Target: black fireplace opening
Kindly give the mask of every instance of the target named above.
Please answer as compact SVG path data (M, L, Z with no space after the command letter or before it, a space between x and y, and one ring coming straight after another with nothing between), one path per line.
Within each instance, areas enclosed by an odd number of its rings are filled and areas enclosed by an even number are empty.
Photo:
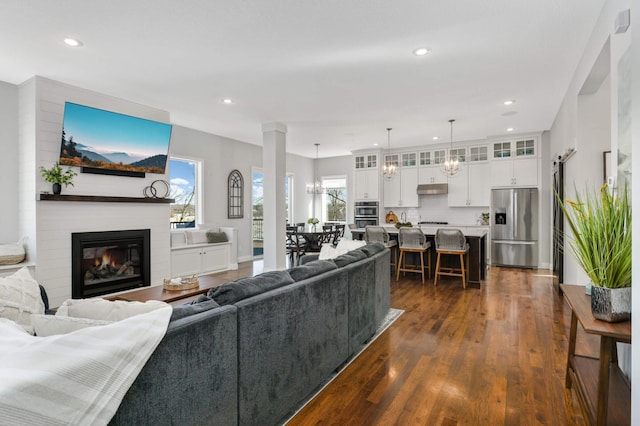
M135 288L150 286L150 230L146 229L134 230L72 233L72 299L93 297Z

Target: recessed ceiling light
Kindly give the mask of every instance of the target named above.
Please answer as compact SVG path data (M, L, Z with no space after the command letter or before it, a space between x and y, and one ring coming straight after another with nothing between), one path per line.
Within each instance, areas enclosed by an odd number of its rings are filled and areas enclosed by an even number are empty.
M511 132L515 130L515 128L511 127L510 127L506 129L507 132Z
M422 48L418 48L413 51L413 54L416 56L424 56L430 53L431 53L431 49L423 47Z
M222 98L222 102L225 104L231 104L234 102L231 99L227 98L223 99Z
M372 144L375 146L376 146L380 145L377 143Z
M515 103L515 100L505 100L503 103L503 104L509 106L507 105L511 105Z
M437 140L440 138L438 136L434 136L433 139L433 140Z
M66 38L63 40L66 45L73 47L79 47L83 45L84 44L80 41L76 39L70 38Z

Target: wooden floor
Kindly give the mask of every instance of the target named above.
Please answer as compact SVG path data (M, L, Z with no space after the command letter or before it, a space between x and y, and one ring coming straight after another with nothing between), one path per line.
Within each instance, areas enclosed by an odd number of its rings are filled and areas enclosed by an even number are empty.
M549 272L509 268L492 268L481 289L463 289L459 279L442 279L434 289L432 279L423 285L418 276L406 277L397 283L392 279L391 306L405 310L404 314L327 387L287 424L294 425L556 425L585 424L576 399L565 389L564 384L570 317L570 309L554 287ZM579 338L579 350L585 354L597 356L596 342L582 334Z

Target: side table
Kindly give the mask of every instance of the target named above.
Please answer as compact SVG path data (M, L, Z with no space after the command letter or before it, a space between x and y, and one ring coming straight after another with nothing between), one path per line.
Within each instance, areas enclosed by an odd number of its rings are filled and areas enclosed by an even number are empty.
M560 286L566 300L572 310L570 334L565 383L566 388L575 387L581 407L586 419L593 425L620 424L630 424L631 410L631 391L630 384L620 370L617 364L617 355L616 342L631 343L631 321L612 323L596 320L591 313L591 307L590 296L586 295L583 286L569 285L564 284ZM586 333L593 334L600 336L599 359L575 354L577 326L578 321Z

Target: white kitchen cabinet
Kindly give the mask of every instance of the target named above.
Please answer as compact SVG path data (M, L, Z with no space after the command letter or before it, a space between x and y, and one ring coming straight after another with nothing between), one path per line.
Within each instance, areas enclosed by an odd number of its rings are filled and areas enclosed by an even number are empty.
M538 186L538 171L537 138L522 138L517 140L493 142L493 158L491 164L491 187L497 187L530 186Z
M418 184L434 184L447 183L447 176L441 171L439 166L429 166L425 167L418 167Z
M491 165L487 162L471 162L463 164L457 175L448 179L448 207L487 207L490 203L491 181Z
M214 244L193 245L184 247L172 248L171 253L171 273L172 277L180 277L204 274L229 269L230 253L231 243L218 243Z
M391 180L384 180L383 188L384 194L384 207L419 207L419 198L417 193L418 177L418 169L414 167L399 168L397 175Z
M379 179L378 168L374 169L362 169L354 171L354 197L355 201L362 200L379 200Z

